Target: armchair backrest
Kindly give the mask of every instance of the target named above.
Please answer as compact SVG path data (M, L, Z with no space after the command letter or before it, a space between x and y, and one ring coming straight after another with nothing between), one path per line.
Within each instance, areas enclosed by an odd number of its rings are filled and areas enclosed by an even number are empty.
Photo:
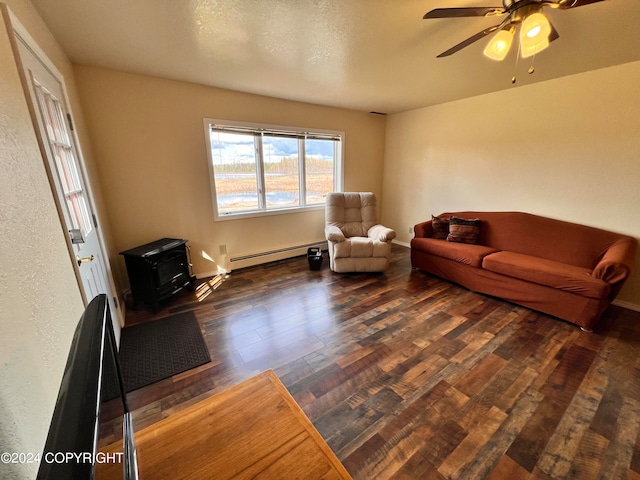
M333 225L339 227L346 237L366 237L370 228L378 223L377 218L376 198L374 194L370 192L334 192L327 194L326 198L325 215L325 222L326 226Z

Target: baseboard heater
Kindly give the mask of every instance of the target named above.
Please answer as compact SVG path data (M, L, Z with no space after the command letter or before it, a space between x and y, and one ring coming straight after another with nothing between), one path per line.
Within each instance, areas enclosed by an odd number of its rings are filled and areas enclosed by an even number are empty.
M239 255L229 258L229 264L230 270L252 266L302 255L306 254L309 247L319 247L323 249L327 248L326 240L306 244L287 247L268 251Z

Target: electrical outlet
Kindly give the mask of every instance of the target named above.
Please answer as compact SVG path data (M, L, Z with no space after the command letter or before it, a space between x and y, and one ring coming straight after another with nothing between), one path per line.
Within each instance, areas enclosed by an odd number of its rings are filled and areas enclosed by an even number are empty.
M413 228L414 227L410 226L408 228L408 233L411 233L409 234L413 233Z
M222 256L223 255L227 254L227 249L226 245L220 245L219 248L219 252Z

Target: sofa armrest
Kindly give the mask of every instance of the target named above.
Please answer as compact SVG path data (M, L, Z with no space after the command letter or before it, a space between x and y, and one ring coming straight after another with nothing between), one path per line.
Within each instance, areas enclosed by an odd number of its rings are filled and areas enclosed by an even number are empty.
M390 241L396 237L396 232L389 228L382 226L384 225L377 224L372 227L368 230L367 235L369 238L383 242Z
M417 224L414 227L414 236L417 238L428 238L432 237L433 233L432 220L428 220L428 221Z
M329 225L325 227L325 236L329 241L338 242L342 242L346 240L346 238L340 228L334 225Z
M613 284L624 281L629 275L635 259L635 255L638 243L636 239L632 237L624 237L617 241L610 247L606 251L592 272L593 277L606 281L608 283Z

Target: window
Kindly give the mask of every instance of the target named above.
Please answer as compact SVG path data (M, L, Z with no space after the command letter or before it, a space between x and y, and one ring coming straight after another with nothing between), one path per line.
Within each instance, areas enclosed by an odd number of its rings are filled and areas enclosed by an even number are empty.
M342 132L328 131L311 131L299 128L241 123L219 120L205 119L205 128L208 144L208 157L215 217L219 220L258 215L285 213L302 209L315 209L324 207L326 193L342 190Z
M34 88L52 155L55 160L55 166L58 174L57 178L67 204L70 224L76 229L81 229L85 239L93 228L85 190L82 183L77 161L61 103L58 98L33 77Z

